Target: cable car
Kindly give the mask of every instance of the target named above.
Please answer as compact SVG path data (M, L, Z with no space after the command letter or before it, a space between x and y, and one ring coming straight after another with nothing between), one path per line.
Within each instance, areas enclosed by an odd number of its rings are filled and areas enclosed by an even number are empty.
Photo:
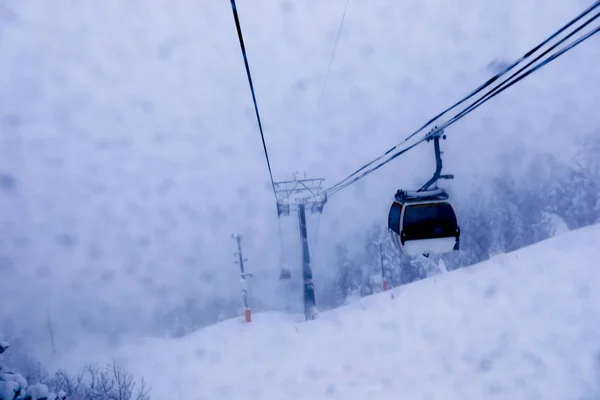
M289 269L281 267L280 272L279 280L290 280L291 278L291 273Z
M459 249L460 243L460 230L455 212L449 201L449 194L443 189L437 187L437 180L442 179L454 179L453 175L442 175L442 160L439 139L446 139L443 129L438 129L436 125L426 137L427 142L433 139L436 165L433 177L417 191L406 191L398 190L388 216L388 226L393 242L398 249L408 256L415 256L422 254L427 257L432 253L437 254L447 253ZM430 189L431 185L435 185L435 189Z
M449 194L444 190L440 188L434 190L416 191L398 191L389 212L388 225L395 246L405 254L411 256L447 253L459 249L460 237L460 230L455 212L449 201Z

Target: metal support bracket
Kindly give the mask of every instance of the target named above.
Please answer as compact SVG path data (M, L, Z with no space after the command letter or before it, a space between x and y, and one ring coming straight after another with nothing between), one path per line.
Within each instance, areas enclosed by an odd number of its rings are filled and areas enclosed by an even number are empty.
M432 131L428 134L426 141L434 140L434 148L436 164L436 169L432 178L419 189L418 188L418 192L426 191L434 184L440 179L453 179L454 175L449 174L441 175L443 165L441 155L443 154L441 153L439 141L441 137L445 141L446 137L444 133L444 129L440 130L435 126Z

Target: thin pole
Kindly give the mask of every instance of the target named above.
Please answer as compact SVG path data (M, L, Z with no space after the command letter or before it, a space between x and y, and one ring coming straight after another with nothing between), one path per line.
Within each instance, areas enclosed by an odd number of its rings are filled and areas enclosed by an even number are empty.
M238 255L238 260L237 262L240 266L240 274L242 285L242 296L244 308L245 321L249 323L251 320L251 310L249 306L248 298L247 277L252 277L253 274L245 273L243 253L242 254L241 239L242 239L241 235L232 235L237 244L238 252L234 254Z

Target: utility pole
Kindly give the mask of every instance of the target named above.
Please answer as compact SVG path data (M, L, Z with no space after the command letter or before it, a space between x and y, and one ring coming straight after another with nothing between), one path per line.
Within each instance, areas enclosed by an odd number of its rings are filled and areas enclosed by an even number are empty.
M242 286L242 296L244 308L245 322L250 323L251 321L251 310L249 306L248 297L248 287L249 283L245 278L252 277L251 273L245 273L244 262L248 260L243 257L241 242L242 236L238 234L232 234L232 238L236 241L238 250L238 251L233 254L238 256L238 260L234 263L239 264L240 268L240 274Z
M326 194L321 192L321 186L324 179L320 178L310 179L298 179L294 173L294 181L284 181L275 183L275 189L277 200L278 216L288 216L291 210L297 211L299 223L302 250L303 299L305 319L310 320L315 319L316 315L316 302L312 277L312 271L310 263L310 257L307 233L306 212L307 208L313 213L322 213L323 208L327 200Z

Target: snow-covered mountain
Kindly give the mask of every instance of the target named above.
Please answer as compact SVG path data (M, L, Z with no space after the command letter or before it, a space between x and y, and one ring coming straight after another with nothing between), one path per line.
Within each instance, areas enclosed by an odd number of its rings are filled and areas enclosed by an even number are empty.
M597 261L600 257L600 224L566 233L517 251L499 255L486 262L407 285L322 314L315 321L303 322L302 317L275 313L255 314L252 324L244 324L241 317L223 322L178 339L138 339L115 347L82 341L80 347L56 361L56 366L77 368L90 360L117 360L152 382L153 398L246 399L395 399L402 398L461 399L597 399L600 395L600 276Z
M201 304L238 298L237 267L233 265L231 232L243 233L248 266L257 275L255 292L267 306L275 304L278 264L277 224L268 178L229 2L179 0L76 2L65 0L7 0L0 4L0 290L11 303L0 308L0 318L15 317L26 330L53 320L59 346L66 346L73 332L83 327L95 332L156 331L156 315L193 299ZM296 170L325 177L331 184L400 140L429 117L491 76L490 62L515 59L579 12L590 1L562 2L447 0L351 0L323 98L318 101L346 0L262 1L238 0L239 11L276 179L289 179ZM598 40L594 38L500 96L449 130L445 146L445 168L458 176L452 188L466 202L478 183L504 170L497 156L519 147L520 161L544 151L568 162L573 154L575 136L596 133L600 122L597 87L600 80ZM316 280L329 274L335 261L333 239L358 244L372 221L384 221L390 197L400 185L413 185L430 176L432 149L422 147L331 199L320 222L320 244L313 249ZM292 219L282 221L286 249L293 261L297 231ZM39 342L49 343L45 329L35 329ZM316 234L316 220L309 220L309 235Z

